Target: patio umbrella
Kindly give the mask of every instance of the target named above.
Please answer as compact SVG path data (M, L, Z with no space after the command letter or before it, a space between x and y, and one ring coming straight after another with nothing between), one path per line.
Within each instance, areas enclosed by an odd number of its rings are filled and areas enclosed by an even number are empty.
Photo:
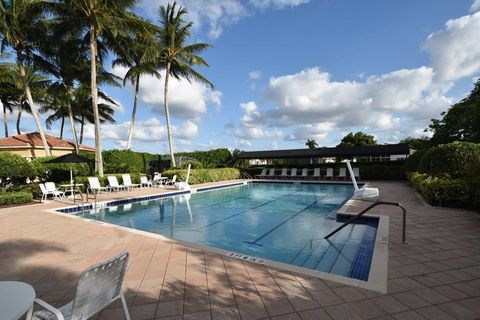
M68 164L88 163L92 163L93 161L87 158L71 153L72 154L67 154L53 159L45 162L48 163L54 163L65 164L70 163ZM73 195L74 202L75 204L75 193L76 185L75 181L73 177L72 167L70 165L70 182L73 186L71 190Z

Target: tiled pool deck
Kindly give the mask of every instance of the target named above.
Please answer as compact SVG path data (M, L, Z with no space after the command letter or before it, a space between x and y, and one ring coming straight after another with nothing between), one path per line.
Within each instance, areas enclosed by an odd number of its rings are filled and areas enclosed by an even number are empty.
M371 213L390 216L388 275L388 293L384 294L333 282L282 271L190 248L152 237L63 216L47 211L67 204L54 202L14 208L0 209L0 280L19 280L33 284L38 296L55 305L60 305L72 298L76 279L82 270L91 264L113 256L122 250L130 251L130 262L124 285L133 319L359 319L480 319L480 217L475 213L458 209L425 207L408 184L401 182L370 182L379 187L382 200L401 202L408 210L407 245L401 245L401 211L394 207L376 207ZM160 189L145 189L132 192L103 195L102 200L158 193ZM119 304L114 304L99 315L99 319L124 319ZM358 212L367 203L355 202L347 211Z

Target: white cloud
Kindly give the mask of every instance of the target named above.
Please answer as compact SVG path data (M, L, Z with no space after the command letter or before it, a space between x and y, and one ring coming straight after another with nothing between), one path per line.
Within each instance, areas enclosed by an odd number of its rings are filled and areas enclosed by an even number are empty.
M222 92L213 90L205 85L193 80L189 83L186 79L180 81L172 77L169 79L169 107L171 115L178 118L194 121L199 121L202 114L206 113L208 104L212 104L217 107L221 106ZM164 99L164 71L161 79L151 76L142 76L140 80L140 88L139 97L140 101L153 107L154 111L164 115L163 97ZM127 68L121 67L114 67L111 72L123 78L127 71ZM130 83L129 88L133 89Z
M292 133L288 134L285 138L285 140L296 141L310 139L315 139L317 143L322 144L326 139L328 135L334 128L334 124L331 122L320 123L303 125L297 127L293 129Z
M475 0L472 4L470 8L470 11L473 12L478 11L480 8L480 0Z
M257 80L261 78L262 76L262 72L259 70L253 70L249 72L249 78L252 80Z
M454 81L464 77L471 76L480 71L480 42L478 38L480 31L480 11L476 13L447 21L443 29L429 35L424 44L424 49L430 53L431 57L432 66L440 81ZM472 7L480 4L480 0L477 0Z
M261 9L265 9L269 7L273 7L276 9L282 9L288 7L295 7L300 5L305 4L310 2L310 0L250 0L250 4L251 3L257 8Z

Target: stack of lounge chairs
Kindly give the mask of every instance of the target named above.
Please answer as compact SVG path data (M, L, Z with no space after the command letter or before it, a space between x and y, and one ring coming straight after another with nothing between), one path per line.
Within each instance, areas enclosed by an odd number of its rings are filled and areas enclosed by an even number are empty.
M297 168L290 168L292 169L284 168L280 169L272 168L264 168L261 173L254 176L254 178L259 179L293 180L291 179L300 180L348 180L351 178L347 174L347 168L343 167L340 167L335 175L334 168L325 168L327 169L315 168L313 169L303 168L299 172ZM360 173L359 168L352 168L356 179L360 180Z

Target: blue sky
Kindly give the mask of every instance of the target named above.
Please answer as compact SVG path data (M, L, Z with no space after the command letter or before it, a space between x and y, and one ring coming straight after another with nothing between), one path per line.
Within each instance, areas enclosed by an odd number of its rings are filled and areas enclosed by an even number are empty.
M213 47L203 55L212 67L200 70L216 85L213 90L197 83L172 83L170 99L175 129L174 142L176 151L200 150L220 147L239 148L244 150L302 148L307 138L314 138L322 146L335 146L345 133L360 130L375 135L380 143L394 143L408 136L421 136L431 117L435 117L470 91L480 70L480 11L480 1L462 0L429 0L415 1L369 0L362 1L348 0L182 0L195 25L193 40L212 43ZM133 150L167 153L163 107L163 79L142 78L138 122L134 133ZM104 148L121 148L125 145L133 98L131 87L121 88L102 88L122 105L116 116L117 124L104 126L102 131ZM151 20L157 20L156 9L165 0L144 0L135 11ZM93 129L87 129L87 144L93 144ZM25 120L22 130L28 131L34 127L30 120ZM121 76L126 71L116 67L113 72ZM51 133L59 133L56 125Z

